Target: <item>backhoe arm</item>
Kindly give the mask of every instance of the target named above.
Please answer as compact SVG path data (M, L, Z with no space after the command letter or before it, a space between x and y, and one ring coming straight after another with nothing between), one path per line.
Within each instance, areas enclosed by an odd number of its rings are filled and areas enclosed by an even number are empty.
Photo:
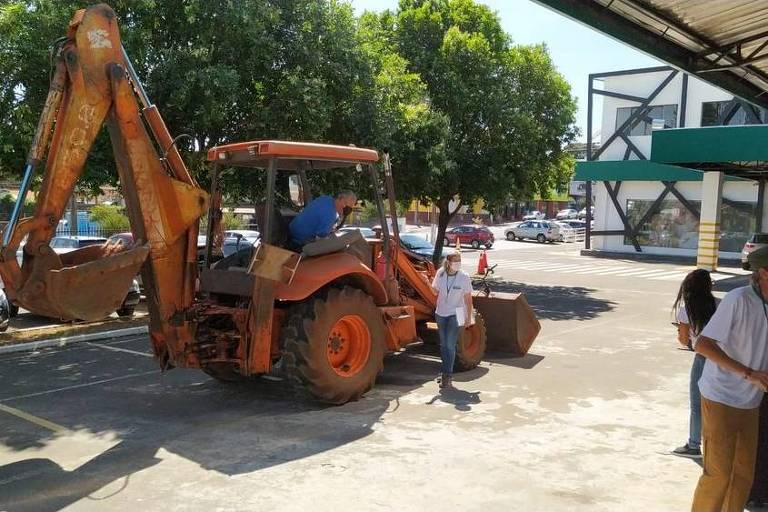
M67 38L56 55L56 67L49 94L27 162L22 187L11 220L4 233L0 264L0 273L9 296L17 304L36 313L64 319L95 319L105 317L119 306L134 275L141 268L150 314L150 330L155 351L162 364L186 366L192 356L187 348L194 334L188 311L194 299L199 218L207 208L208 196L189 175L156 108L149 103L122 48L115 14L109 6L99 4L77 12L70 24ZM111 255L106 247L89 247L59 256L50 248L49 243L62 216L95 138L104 123L108 129L136 245L126 251ZM34 217L18 220L34 167L43 159L46 163L42 186L37 198ZM15 253L25 235L23 266L18 266Z

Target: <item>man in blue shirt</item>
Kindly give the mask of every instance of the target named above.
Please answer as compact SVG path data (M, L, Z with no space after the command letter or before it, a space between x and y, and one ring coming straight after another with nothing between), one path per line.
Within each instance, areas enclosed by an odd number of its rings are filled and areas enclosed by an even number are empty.
M347 190L339 193L334 197L326 195L318 197L305 206L302 212L291 221L289 228L291 241L298 246L302 246L313 241L318 238L324 238L330 235L339 219L356 204L357 200L355 193Z

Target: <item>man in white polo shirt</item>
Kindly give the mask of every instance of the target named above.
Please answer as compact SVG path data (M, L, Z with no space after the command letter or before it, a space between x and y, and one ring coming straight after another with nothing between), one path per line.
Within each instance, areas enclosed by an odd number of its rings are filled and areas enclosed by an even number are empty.
M751 285L732 290L724 297L715 313L695 343L694 349L707 358L699 386L702 396L703 442L703 471L694 494L692 512L742 511L748 499L753 479L757 448L759 408L764 393L768 387L768 274L768 246L752 252L747 259L753 272Z

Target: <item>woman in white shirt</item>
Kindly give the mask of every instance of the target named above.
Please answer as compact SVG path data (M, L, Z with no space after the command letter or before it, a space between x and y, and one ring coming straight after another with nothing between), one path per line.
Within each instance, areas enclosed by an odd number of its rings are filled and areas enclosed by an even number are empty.
M452 386L452 375L456 353L460 327L457 313L462 317L464 329L472 326L472 289L470 276L461 270L461 255L458 251L449 255L445 260L442 267L437 273L432 283L432 287L437 295L437 305L435 314L440 340L442 367L442 373L440 381L440 388L447 388Z
M712 283L710 273L703 269L697 269L688 274L681 285L675 302L673 306L678 324L678 342L692 351L696 339L716 311L716 300L712 293ZM689 438L686 444L671 451L675 455L690 458L698 459L702 457L701 446L702 424L701 399L698 383L701 377L706 359L700 354L696 353L691 368L689 386L690 408L689 431Z

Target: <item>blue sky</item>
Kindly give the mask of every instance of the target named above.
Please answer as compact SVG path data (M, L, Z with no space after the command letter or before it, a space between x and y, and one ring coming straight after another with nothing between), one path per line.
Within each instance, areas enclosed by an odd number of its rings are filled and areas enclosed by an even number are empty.
M512 38L515 43L521 44L546 43L556 66L571 85L573 94L578 98L579 110L577 117L577 123L582 133L579 139L586 140L587 81L590 73L647 67L661 65L659 61L535 3L529 0L477 0L499 13L503 28ZM358 14L366 10L380 11L386 9L396 9L398 0L350 0Z

